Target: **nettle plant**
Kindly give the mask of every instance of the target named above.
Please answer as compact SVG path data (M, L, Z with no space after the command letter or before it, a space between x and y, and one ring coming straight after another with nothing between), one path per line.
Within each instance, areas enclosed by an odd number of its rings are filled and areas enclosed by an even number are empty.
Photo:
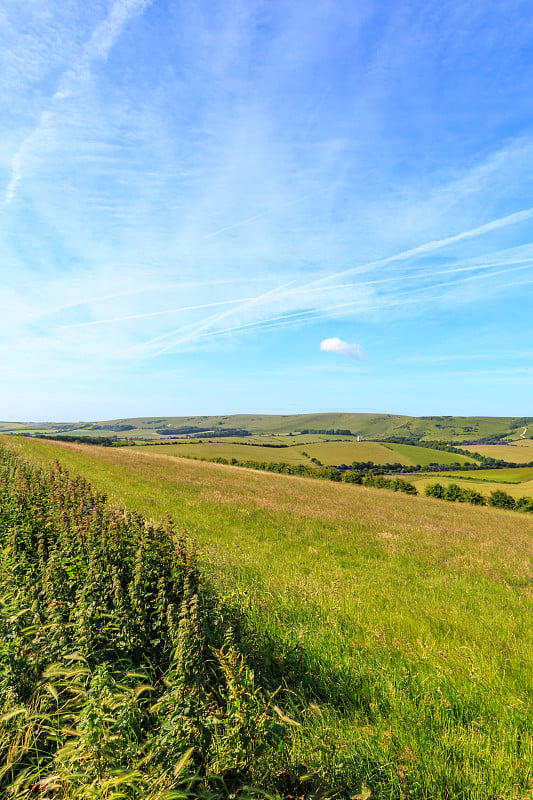
M0 450L0 579L3 593L0 602L0 790L2 797L77 798L124 798L225 797L236 790L245 798L244 784L264 785L275 764L284 764L288 728L265 681L258 681L252 667L255 643L235 608L219 599L202 581L193 546L169 519L164 527L148 523L141 515L110 508L104 495L95 492L84 479L70 476L58 463L47 472L23 463L5 449Z

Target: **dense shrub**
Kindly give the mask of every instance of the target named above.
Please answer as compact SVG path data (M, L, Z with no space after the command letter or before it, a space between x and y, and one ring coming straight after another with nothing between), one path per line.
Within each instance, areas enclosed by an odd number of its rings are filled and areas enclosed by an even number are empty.
M424 492L426 496L431 497L444 498L445 492L444 488L441 484L437 483L435 484L426 486Z
M516 504L514 498L503 490L497 490L490 493L488 500L488 504L492 506L508 509L514 509Z
M368 475L362 481L363 485L378 488L383 488L412 495L416 495L417 491L414 485L399 478L390 479L379 476Z
M515 506L515 510L523 512L533 513L533 498L529 497L521 497L516 501Z
M444 499L454 502L462 500L462 489L456 484L452 482L444 491Z

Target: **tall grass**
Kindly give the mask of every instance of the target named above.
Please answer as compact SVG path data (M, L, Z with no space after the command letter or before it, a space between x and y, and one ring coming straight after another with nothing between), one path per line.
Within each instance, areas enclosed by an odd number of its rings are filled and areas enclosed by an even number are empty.
M105 496L94 491L83 478L71 476L58 464L47 472L28 465L0 448L0 634L0 796L7 798L129 798L164 800L181 797L216 798L258 796L247 784L275 789L276 783L283 785L291 720L279 709L268 686L281 675L266 664L256 638L245 627L237 609L217 598L201 579L193 547L168 519L166 527L148 524L140 515L109 508Z
M290 763L283 794L296 794L293 781L300 767L300 786L304 781L304 769L348 794L362 794L361 779L382 800L460 798L464 800L516 800L531 797L533 750L533 697L532 562L533 521L522 515L373 490L369 488L254 472L232 467L140 454L37 442L22 442L19 447L44 462L55 456L109 491L114 500L159 519L169 510L195 532L204 562L223 597L249 620L267 656L282 664L287 688L294 692L299 727L291 726L285 759Z

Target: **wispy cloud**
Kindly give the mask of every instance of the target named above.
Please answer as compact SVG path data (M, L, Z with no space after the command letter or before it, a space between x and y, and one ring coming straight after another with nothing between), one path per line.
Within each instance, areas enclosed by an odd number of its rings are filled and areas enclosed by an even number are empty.
M60 124L60 118L65 112L61 112L63 102L78 90L82 84L90 78L92 65L98 61L105 61L126 23L132 16L142 13L152 0L116 0L106 18L96 26L89 40L84 46L79 57L61 76L58 87L51 99L49 108L43 112L37 125L23 140L11 161L11 176L4 195L4 206L10 204L14 198L17 187L22 179L25 166L42 140L51 136L56 125Z

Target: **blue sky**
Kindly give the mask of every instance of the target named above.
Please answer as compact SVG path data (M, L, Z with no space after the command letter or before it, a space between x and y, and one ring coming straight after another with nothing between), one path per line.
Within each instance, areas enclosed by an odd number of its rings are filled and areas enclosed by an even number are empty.
M73 420L128 416L258 412L377 411L413 414L531 415L533 387L533 17L530 4L513 0L381 2L180 2L172 0L27 0L1 0L0 239L0 419Z

